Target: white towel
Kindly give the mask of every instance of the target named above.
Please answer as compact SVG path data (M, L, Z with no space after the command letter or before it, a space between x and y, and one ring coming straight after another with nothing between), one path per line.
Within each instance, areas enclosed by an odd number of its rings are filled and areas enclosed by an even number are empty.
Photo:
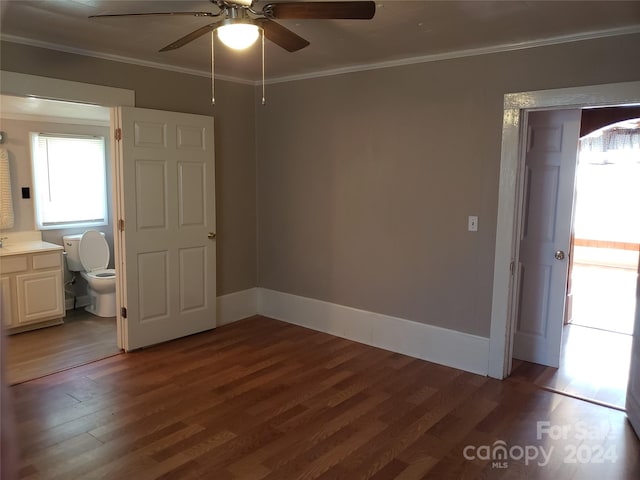
M5 229L14 227L14 214L12 198L8 151L4 148L0 148L0 228Z

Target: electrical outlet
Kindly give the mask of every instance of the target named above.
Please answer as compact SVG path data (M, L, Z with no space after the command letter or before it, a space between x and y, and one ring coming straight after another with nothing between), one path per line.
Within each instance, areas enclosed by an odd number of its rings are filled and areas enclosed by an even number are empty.
M476 216L469 216L468 219L468 231L469 231L473 232L478 231L478 217Z

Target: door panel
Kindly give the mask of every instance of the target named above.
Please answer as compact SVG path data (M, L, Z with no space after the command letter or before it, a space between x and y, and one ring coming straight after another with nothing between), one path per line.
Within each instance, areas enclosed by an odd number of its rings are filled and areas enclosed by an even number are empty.
M532 265L531 267L521 264L520 271L520 280L522 288L522 295L519 305L519 316L517 326L518 332L530 335L545 337L547 328L546 319L548 315L549 295L549 287L551 283L551 267L547 265Z
M180 217L179 221L180 227L191 226L202 226L205 224L206 212L206 186L204 182L206 175L206 169L204 164L189 162L181 162L179 165L179 211Z
M180 149L185 149L206 150L206 130L197 126L189 125L177 125L177 147Z
M120 234L122 269L127 272L121 301L127 309L124 337L124 349L129 350L188 335L215 327L216 276L215 239L208 238L208 232L215 232L214 153L213 117L131 108L121 108L118 115L122 136L119 147L119 179L122 185L120 212L125 221L125 229Z
M565 300L576 162L580 121L580 110L560 110L558 111L530 112L528 120L528 133L526 157L522 223L518 264L519 294L517 309L518 315L514 337L513 357L556 367L559 363ZM565 258L555 259L555 251L562 251Z
M139 316L140 322L149 322L162 320L166 321L170 311L168 302L170 298L170 284L168 262L168 251L138 253L138 282Z
M136 147L159 148L164 150L167 146L167 125L164 123L159 123L144 121L136 121L134 124L134 143Z
M161 229L166 230L168 226L167 212L166 205L167 199L166 162L156 162L145 160L135 160L136 200L136 204L135 217L137 221L137 226L139 230L150 229Z
M207 262L206 257L207 253L205 249L201 247L193 247L180 250L180 308L182 313L191 310L206 308L207 301L207 273L205 269Z

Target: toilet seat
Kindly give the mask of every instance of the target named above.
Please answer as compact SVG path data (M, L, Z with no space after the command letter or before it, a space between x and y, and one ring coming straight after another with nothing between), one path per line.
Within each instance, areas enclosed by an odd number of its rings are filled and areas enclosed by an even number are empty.
M113 277L115 276L115 272L106 272L102 273L98 272L99 273L94 273L92 274L98 278L106 278Z
M110 256L108 244L102 233L95 230L87 230L82 236L79 243L78 250L81 263L85 271L89 273L100 270L105 270L108 265Z
M98 269L90 272L85 272L88 276L100 279L105 278L112 278L116 276L116 270L114 269Z

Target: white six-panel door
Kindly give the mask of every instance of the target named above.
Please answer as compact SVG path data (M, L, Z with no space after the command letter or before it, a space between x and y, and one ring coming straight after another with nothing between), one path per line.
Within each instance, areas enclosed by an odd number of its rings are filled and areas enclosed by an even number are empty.
M513 347L513 357L555 367L559 367L566 287L575 180L575 173L581 114L580 110L557 110L553 111L530 112L528 120L528 137L525 164L523 219L517 272L519 289L516 326Z
M215 328L216 322L216 274L214 160L214 134L212 117L126 107L118 108L116 125L121 129L121 139L115 143L118 154L116 173L120 187L118 208L125 230L118 232L119 304L127 310L123 320L122 345L126 351Z

